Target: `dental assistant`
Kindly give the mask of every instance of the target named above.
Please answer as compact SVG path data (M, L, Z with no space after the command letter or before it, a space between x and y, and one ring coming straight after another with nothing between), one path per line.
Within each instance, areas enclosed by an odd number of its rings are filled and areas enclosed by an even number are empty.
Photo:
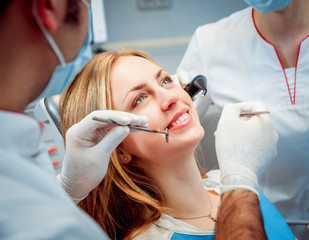
M215 23L207 24L198 28L195 32L177 71L183 70L188 72L191 79L198 74L204 74L208 80L208 94L216 106L223 107L226 103L248 101L263 101L269 109L275 128L279 135L278 150L278 155L269 168L261 182L261 189L286 219L295 220L309 220L309 129L309 32L309 1L305 0L274 0L267 1L255 0L244 0L251 6ZM309 231L304 224L303 226L292 226L293 233L300 239L308 239Z

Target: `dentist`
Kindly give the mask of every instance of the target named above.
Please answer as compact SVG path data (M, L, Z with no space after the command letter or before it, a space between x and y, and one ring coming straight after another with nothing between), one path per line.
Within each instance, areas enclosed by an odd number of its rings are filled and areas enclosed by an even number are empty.
M56 178L51 162L41 139L41 130L37 121L23 113L24 109L32 101L42 97L61 93L76 74L91 57L91 18L90 3L86 0L2 0L0 4L0 22L2 33L0 41L0 71L1 75L0 86L0 189L1 196L0 201L0 238L8 240L29 239L108 239L106 235L98 225L87 215L79 210L63 190ZM113 133L105 138L105 143L101 144L106 155L125 138L129 131L125 128L116 128ZM122 117L119 113L117 117L121 119L124 125L133 122L142 125L146 122L143 117L133 116L126 114ZM112 119L118 121L112 113L105 113Z

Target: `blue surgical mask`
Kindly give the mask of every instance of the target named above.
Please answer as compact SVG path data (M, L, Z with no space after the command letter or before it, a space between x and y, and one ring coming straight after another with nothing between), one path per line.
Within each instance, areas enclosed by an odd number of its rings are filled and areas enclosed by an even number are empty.
M282 10L293 0L244 0L246 3L256 10L261 13L268 12L273 12Z
M91 43L92 39L91 16L91 12L89 4L86 0L80 0L88 7L88 24L89 22L88 30L88 34L84 43L80 51L76 57L72 62L66 63L64 58L60 50L55 42L43 24L38 16L38 12L35 3L33 10L34 16L41 30L57 56L60 62L56 67L47 85L43 91L37 99L38 100L44 97L56 95L62 93L73 79L75 76L81 69L92 57Z

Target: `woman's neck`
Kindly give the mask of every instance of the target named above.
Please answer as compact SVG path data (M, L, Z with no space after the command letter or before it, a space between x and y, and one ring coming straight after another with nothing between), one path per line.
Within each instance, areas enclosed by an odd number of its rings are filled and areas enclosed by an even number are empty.
M215 221L209 217L211 211L211 217L216 218L217 214L218 205L220 201L220 197L206 192L201 174L194 157L191 153L187 155L183 152L180 154L175 154L175 156L167 158L158 162L153 162L144 169L159 185L165 201L163 206L167 209L164 213L173 217L178 218L183 221L202 230L206 230L215 229ZM202 219L198 217L203 216Z
M188 159L177 159L177 161L169 161L174 164L171 166L157 166L152 168L151 175L158 183L162 191L165 198L165 207L171 210L167 212L168 215L175 216L195 216L204 215L209 212L209 208L208 204L209 200L204 187L201 175L194 158L193 155Z

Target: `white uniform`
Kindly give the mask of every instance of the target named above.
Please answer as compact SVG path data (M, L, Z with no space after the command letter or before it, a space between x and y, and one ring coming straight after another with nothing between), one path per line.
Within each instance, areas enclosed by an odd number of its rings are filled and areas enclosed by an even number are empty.
M260 185L263 192L275 205L285 218L292 219L309 219L309 37L303 39L299 46L299 51L296 68L283 69L274 46L265 40L256 29L252 14L252 8L247 8L215 23L202 26L197 29L190 43L182 61L177 71L183 70L188 72L191 78L201 73L208 78L208 94L216 106L223 107L226 103L248 101L262 101L267 105L276 130L279 136L278 149L278 155L271 165ZM304 225L301 230L304 235L299 239L308 239L309 232Z
M158 240L156 239L165 240L212 240L215 234L215 230L203 231L183 221L174 218L165 214L162 214L161 218L152 224L148 230L134 240ZM283 218L270 202L260 191L260 208L262 213L265 231L269 240L296 240ZM220 186L219 182L220 178L220 170L215 170L207 173L208 178L203 180L204 184L205 190L214 191L220 195Z
M75 206L61 187L57 180L46 149L45 149L41 140L41 130L38 122L34 119L26 115L12 112L0 111L0 206L1 211L0 218L0 239L10 240L61 239L108 239L105 234L97 224L84 213Z

